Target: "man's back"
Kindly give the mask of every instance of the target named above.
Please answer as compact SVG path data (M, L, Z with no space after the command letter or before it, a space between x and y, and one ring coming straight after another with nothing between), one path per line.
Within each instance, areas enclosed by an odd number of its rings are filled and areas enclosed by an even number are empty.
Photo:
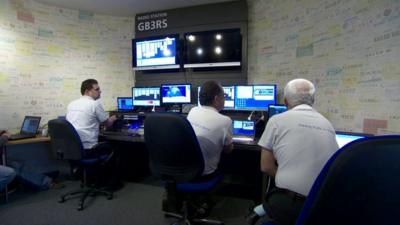
M260 145L268 149L272 149L278 164L278 168L275 180L278 187L290 190L307 196L313 182L325 163L338 148L335 138L335 130L329 121L320 114L307 105L299 105L291 110L273 117L267 123L266 131L260 139Z
M212 107L205 106L199 107L192 108L187 117L193 128L201 146L202 151L205 162L205 167L204 174L208 174L213 172L217 168L222 150L224 145L230 144L232 140L231 133L231 121L229 117L220 114Z
M97 143L97 140L99 132L99 124L107 119L107 115L104 111L101 105L89 96L83 96L78 99L71 102L68 106L66 119L72 124L77 131L81 139L85 149L89 149L90 148Z

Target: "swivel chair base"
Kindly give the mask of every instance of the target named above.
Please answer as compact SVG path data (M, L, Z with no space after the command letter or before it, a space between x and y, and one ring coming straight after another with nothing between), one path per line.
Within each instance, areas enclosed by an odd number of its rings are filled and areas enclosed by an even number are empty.
M113 197L113 193L111 192L95 188L85 188L77 190L76 190L66 193L61 196L60 195L60 200L57 202L61 203L65 202L67 200L66 197L80 194L82 195L79 200L79 204L77 210L80 211L84 209L84 205L85 201L88 196L92 196L93 197L98 195L102 195L106 196L107 200L111 200Z
M172 223L172 225L191 225L192 223L199 224L199 223L202 224L219 225L223 225L225 224L221 221L211 219L201 218L189 218L188 214L188 204L185 200L183 203L183 212L184 213L180 214L169 212L164 212L165 217L171 217L179 219L179 221L177 222Z

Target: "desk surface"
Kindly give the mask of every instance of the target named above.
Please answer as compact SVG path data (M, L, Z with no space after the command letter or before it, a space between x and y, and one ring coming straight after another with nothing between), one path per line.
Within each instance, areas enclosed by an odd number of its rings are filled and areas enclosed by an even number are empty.
M50 142L50 137L46 137L38 136L37 137L31 138L22 139L18 140L9 140L6 144L7 146L12 145L25 144L41 142Z
M132 135L134 136L125 135L111 134L113 135L107 134L101 134L100 132L100 137L104 138L104 140L111 141L120 141L127 142L140 143L144 143L145 141L143 136L138 136ZM257 140L245 142L240 141L236 142L236 140L233 144L235 149L247 150L258 151L261 149L258 145L258 138Z

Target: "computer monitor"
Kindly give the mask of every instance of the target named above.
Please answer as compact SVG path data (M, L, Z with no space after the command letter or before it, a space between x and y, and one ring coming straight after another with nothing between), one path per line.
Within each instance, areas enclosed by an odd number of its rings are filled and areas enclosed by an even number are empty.
M162 84L161 87L161 100L163 104L176 104L187 103L191 103L191 84Z
M224 107L224 109L234 109L234 102L235 94L234 96L235 87L233 86L222 86L223 88L225 100ZM200 92L201 88L200 85L197 89L197 95L198 105L200 105Z
M132 97L117 97L117 104L118 110L133 110L133 104Z
M283 112L287 111L287 106L285 105L279 105L275 104L273 105L269 105L268 108L268 119L277 114L283 113Z
M234 108L238 110L248 110L252 111L261 110L267 110L269 105L276 104L276 84L268 84L266 85L249 85L235 86Z
M158 87L134 87L132 88L132 92L133 106L160 106L160 87L156 86Z
M354 133L350 132L346 132L336 131L336 140L338 144L339 148L341 148L345 145L349 143L358 139L364 138L366 137L373 136L370 134Z

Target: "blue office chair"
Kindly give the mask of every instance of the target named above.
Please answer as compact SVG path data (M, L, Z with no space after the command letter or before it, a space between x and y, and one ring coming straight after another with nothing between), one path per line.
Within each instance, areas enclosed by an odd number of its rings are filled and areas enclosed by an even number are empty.
M145 140L149 155L149 165L153 175L160 178L166 182L166 188L168 195L178 195L182 197L182 201L179 199L174 199L176 204L174 205L178 212L166 212L165 215L175 217L181 219L181 223L188 224L192 222L197 222L215 224L224 224L219 221L204 219L196 219L192 213L193 207L191 200L192 194L205 193L210 191L221 181L223 176L219 174L208 179L195 179L200 177L204 168L204 162L199 143L192 127L186 118L178 114L170 113L151 113L146 116L144 127ZM162 208L165 210L165 201Z
M359 139L344 146L333 155L327 163L315 181L302 210L297 220L296 225L353 225L357 224L368 225L390 225L399 224L400 206L400 136L396 135L390 136L381 136Z
M48 121L49 132L51 143L51 147L57 158L68 160L73 164L83 168L83 178L81 182L81 188L64 194L60 198L59 202L64 202L68 196L72 196L82 194L79 203L78 210L83 210L85 201L88 196L105 195L109 200L113 198L113 193L108 191L102 190L88 184L87 173L88 175L88 169L93 169L104 164L109 161L113 153L103 154L95 158L86 158L84 152L83 146L79 136L74 127L66 119L56 119ZM93 147L96 151L106 152L101 149L103 148L109 148L109 145L105 143L100 143Z

